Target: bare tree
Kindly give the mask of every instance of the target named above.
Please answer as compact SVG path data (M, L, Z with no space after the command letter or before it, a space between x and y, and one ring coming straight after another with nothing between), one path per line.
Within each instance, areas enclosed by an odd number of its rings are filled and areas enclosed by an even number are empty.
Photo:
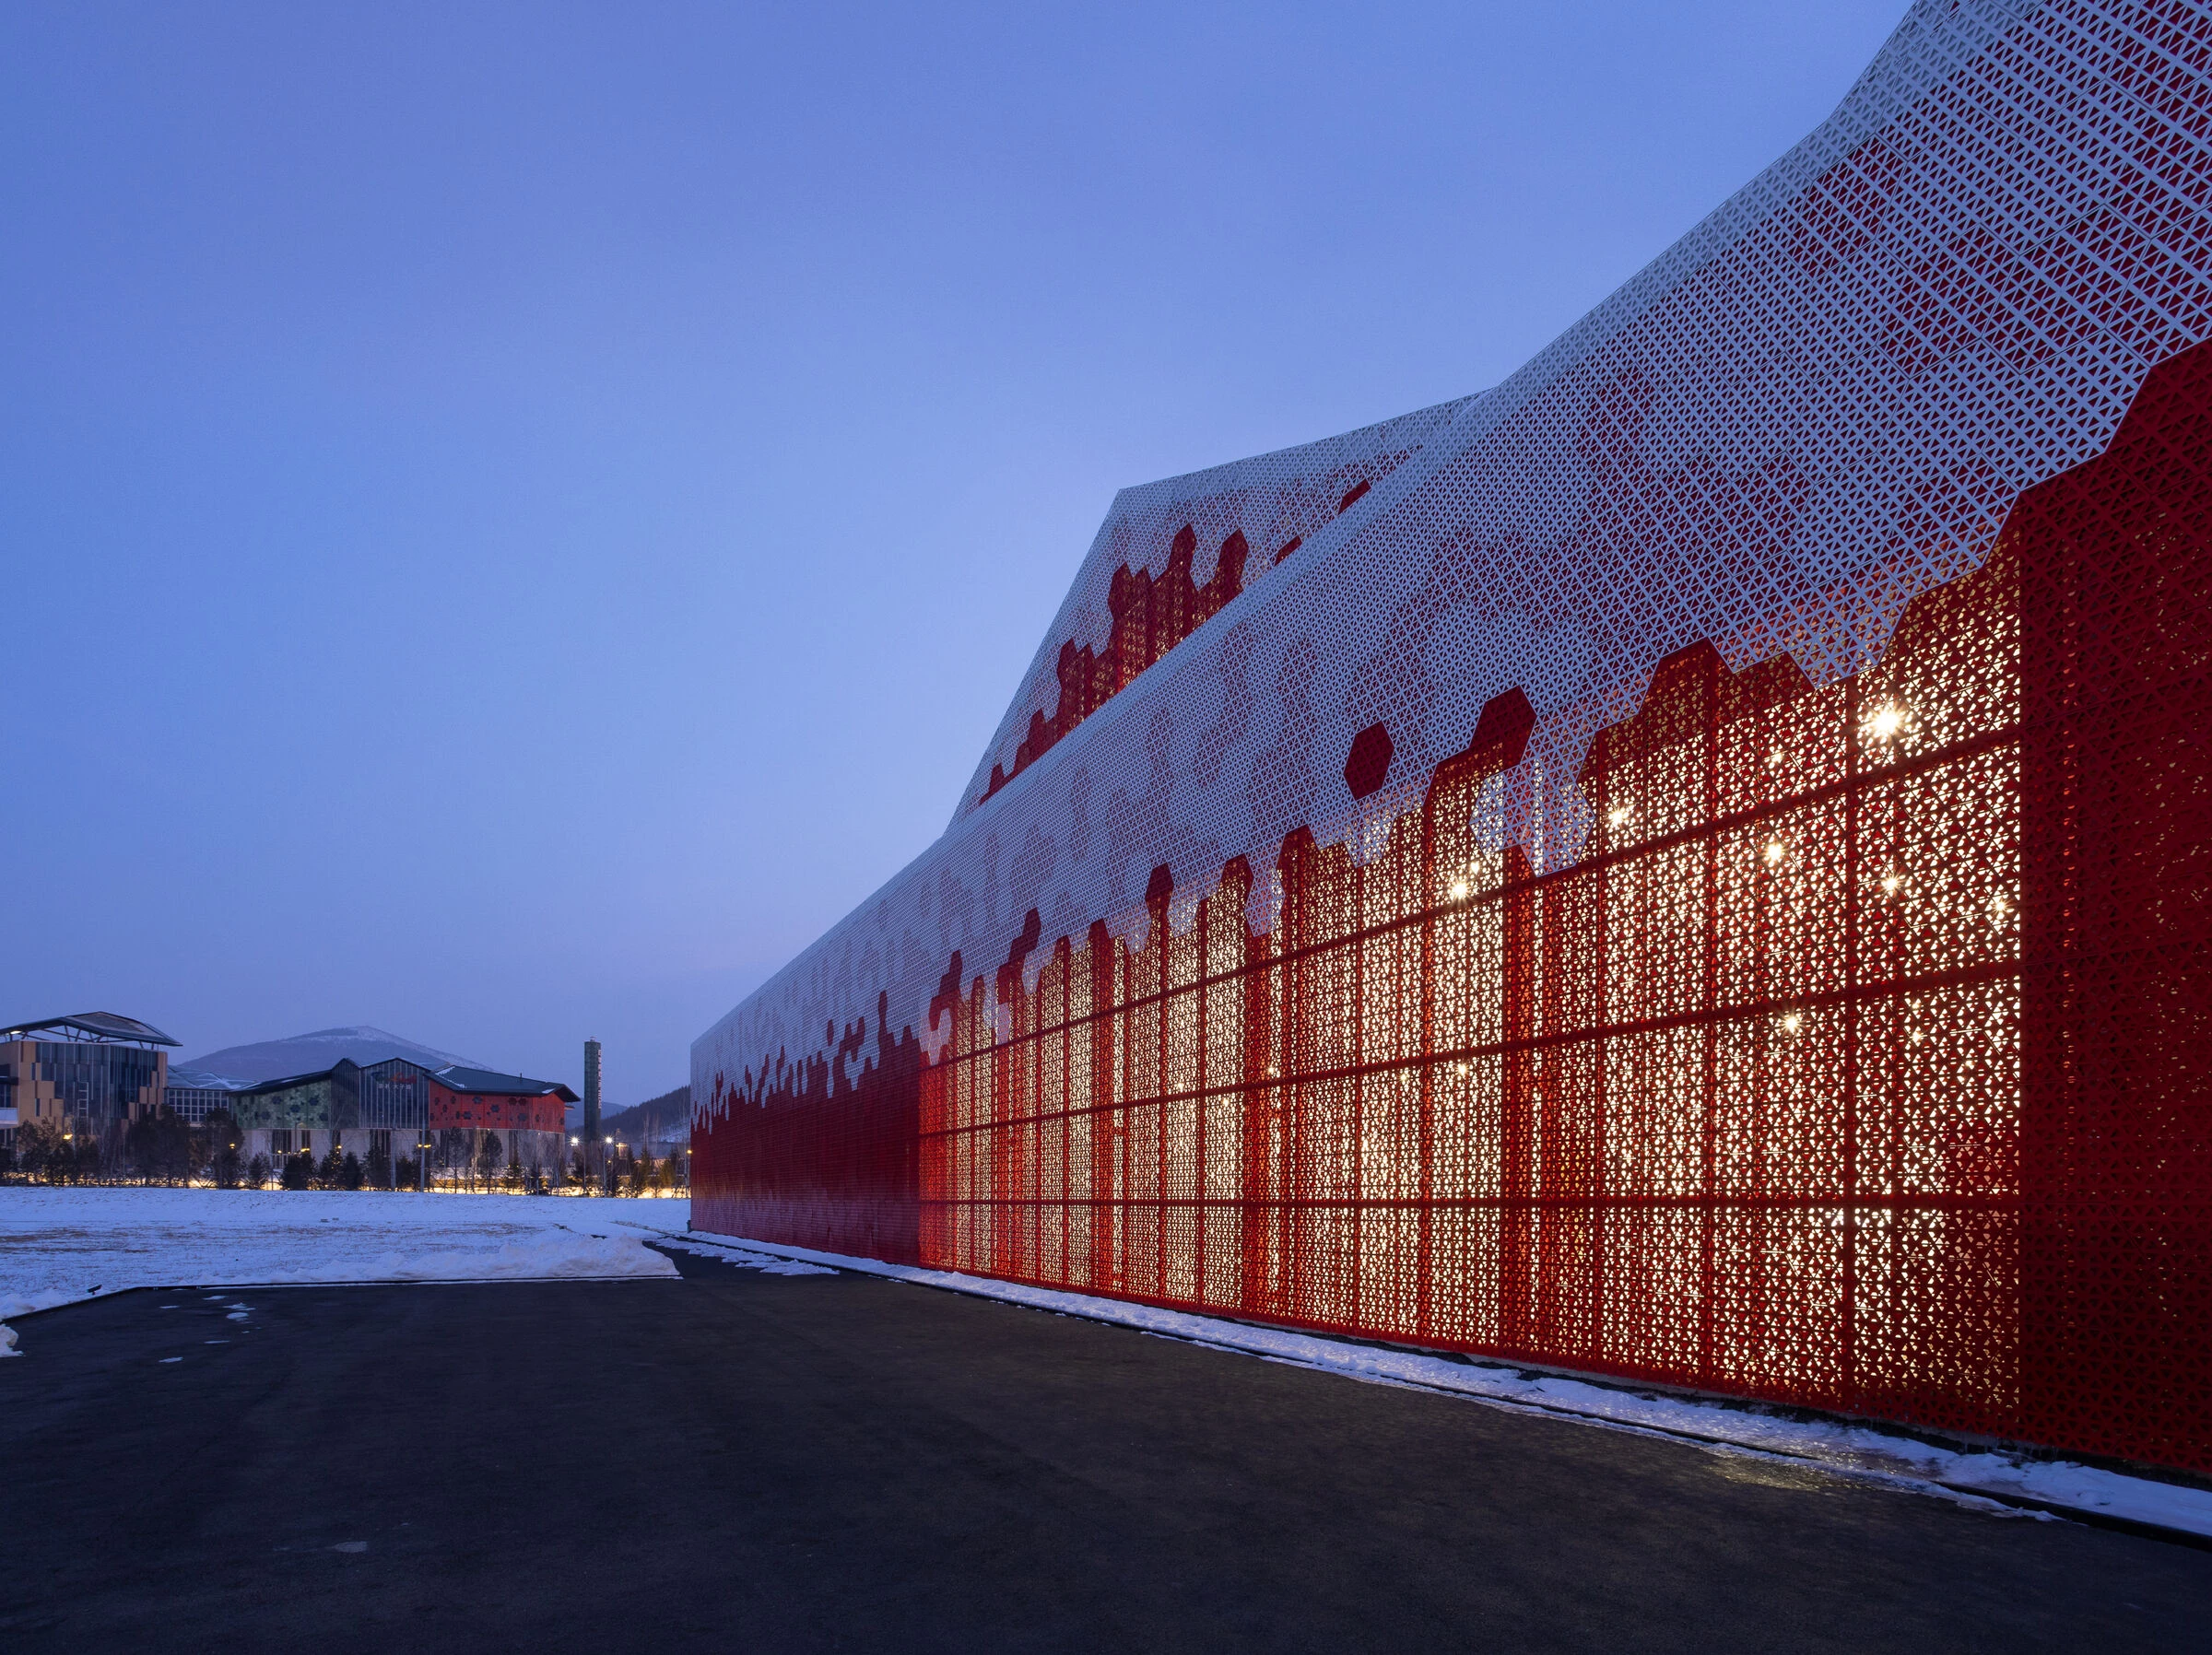
M444 1128L438 1133L436 1150L436 1164L439 1170L445 1171L457 1168L465 1169L470 1163L473 1148L472 1134L465 1129Z
M484 1187L488 1188L500 1167L501 1146L498 1133L487 1130L481 1133L475 1160L475 1169Z

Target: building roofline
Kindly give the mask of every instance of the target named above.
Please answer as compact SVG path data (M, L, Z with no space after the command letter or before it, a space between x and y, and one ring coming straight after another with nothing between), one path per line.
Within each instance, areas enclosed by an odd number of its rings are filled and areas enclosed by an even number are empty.
M46 1031L69 1031L72 1037L84 1039L87 1043L108 1044L130 1043L151 1046L179 1047L182 1043L144 1021L112 1013L88 1012L0 1027L0 1039L33 1038Z
M581 1101L580 1096L564 1084L450 1064L447 1068L432 1071L429 1077L448 1091L458 1094L520 1097L558 1096L569 1104Z
M276 1077L244 1088L237 1096L251 1096L263 1094L330 1077L340 1067L352 1067L358 1071L360 1067L350 1060L341 1058L337 1062L324 1069L286 1076Z

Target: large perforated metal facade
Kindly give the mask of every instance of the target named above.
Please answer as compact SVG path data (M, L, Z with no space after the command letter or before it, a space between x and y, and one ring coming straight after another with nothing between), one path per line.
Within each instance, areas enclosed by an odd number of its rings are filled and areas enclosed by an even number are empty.
M2207 931L2212 363L2212 21L2200 5L1919 4L1830 121L1527 367L1492 391L1338 438L1123 493L940 842L694 1045L695 1221L704 1227L2212 1470L2212 1121L2202 1080Z

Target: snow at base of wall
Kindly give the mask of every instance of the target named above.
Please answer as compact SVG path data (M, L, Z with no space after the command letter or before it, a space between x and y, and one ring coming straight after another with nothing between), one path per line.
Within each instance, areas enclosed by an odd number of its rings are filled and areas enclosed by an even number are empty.
M2069 1462L2000 1452L1951 1450L1869 1426L1786 1414L1537 1372L1513 1366L1394 1349L1084 1295L742 1238L721 1239L695 1232L693 1238L754 1254L801 1261L1084 1318L1358 1379L1432 1391L1512 1411L1536 1414L1688 1443L1716 1453L1764 1457L1806 1464L1827 1473L1921 1492L1990 1510L2072 1513L2212 1538L2212 1492Z

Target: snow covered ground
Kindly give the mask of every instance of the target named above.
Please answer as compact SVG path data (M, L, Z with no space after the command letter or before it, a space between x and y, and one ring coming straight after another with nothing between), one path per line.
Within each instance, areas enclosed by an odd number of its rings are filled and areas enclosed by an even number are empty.
M685 1232L689 1202L477 1195L113 1188L0 1187L0 1320L133 1286L675 1276L674 1264L643 1242ZM0 1355L11 1354L15 1340L0 1330Z
M699 1233L690 1238L687 1251L727 1247L753 1260L779 1256L1073 1315L1358 1379L1432 1391L1492 1406L1686 1442L1715 1453L1807 1467L1832 1475L1908 1488L1992 1510L2071 1512L2212 1537L2212 1492L2058 1461L1940 1447L1875 1426L1783 1414L1538 1373L1512 1366L1391 1349L1057 1290Z

